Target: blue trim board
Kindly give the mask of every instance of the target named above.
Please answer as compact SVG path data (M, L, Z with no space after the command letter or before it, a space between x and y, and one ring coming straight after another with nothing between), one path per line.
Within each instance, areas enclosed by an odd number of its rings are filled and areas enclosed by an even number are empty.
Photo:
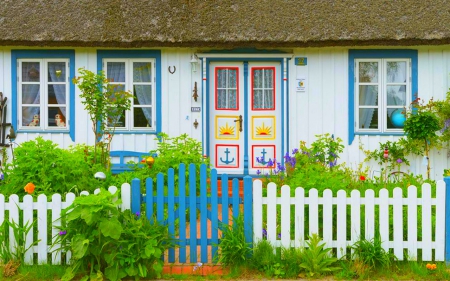
M12 111L12 118L11 123L19 133L21 132L44 133L69 133L72 141L75 141L75 86L72 82L71 79L75 77L75 50L31 50L19 49L17 50L11 50L11 80L12 90L11 94L12 106L11 113ZM41 59L54 58L69 59L69 130L55 130L51 131L47 130L18 130L19 127L18 112L17 66L17 59L28 59Z
M161 99L161 88L162 84L161 71L161 50L97 50L97 71L104 70L102 65L103 59L119 58L124 59L131 59L138 58L155 59L156 71L155 75L156 81L156 102L155 106L156 112L156 131L131 131L123 132L116 130L115 134L157 134L161 132L162 117L161 106L162 108Z
M248 167L249 163L249 153L248 148L249 138L249 134L247 128L249 128L248 124L248 120L249 114L248 115L249 100L248 95L249 97L249 76L248 61L244 61L243 67L244 83L244 128L246 128L244 131L244 168L243 173L244 171L244 175L248 175L249 171Z
M234 57L228 58L219 57L215 58L206 58L206 62L201 61L206 64L206 90L205 88L206 100L206 127L208 132L210 124L210 109L209 111L210 103L210 83L214 81L210 81L210 62L244 62L244 105L248 104L248 65L249 62L280 62L280 72L281 82L280 88L282 93L281 100L281 139L281 157L283 162L285 151L285 138L284 133L289 131L283 126L284 122L284 110L288 110L284 106L284 95L288 96L288 89L284 89L283 71L284 63L282 58L266 58L262 57L258 58L240 57ZM248 174L248 168L249 162L248 155L248 147L245 145L244 152L244 175ZM244 127L248 129L248 108L245 106L244 113ZM208 154L210 151L210 137L207 133L205 137L206 141L206 148ZM249 138L247 130L244 131L244 140L247 145L248 139ZM241 178L243 175L236 175L232 174L231 176ZM289 118L287 118L287 122L289 122Z
M450 264L450 177L444 177L444 181L446 186L445 211L445 215L444 213L445 219L445 251L444 253L446 265L449 266Z
M350 146L354 139L355 135L404 135L401 133L364 133L359 133L355 132L355 115L354 80L355 75L354 62L355 59L364 59L403 58L411 59L412 67L412 71L411 100L414 100L414 96L418 94L418 51L410 49L371 49L365 50L349 49L348 64L349 69L348 76L348 89L349 87L348 98L348 142Z

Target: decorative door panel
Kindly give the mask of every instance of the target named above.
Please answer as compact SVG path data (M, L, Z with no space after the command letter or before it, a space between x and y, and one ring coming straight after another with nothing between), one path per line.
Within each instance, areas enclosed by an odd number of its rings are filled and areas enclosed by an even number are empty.
M233 63L215 62L210 64L209 103L209 133L210 149L209 153L211 162L220 173L235 174L239 175L248 174L267 173L277 165L272 162L281 161L276 157L281 155L280 127L281 123L281 90L280 86L281 78L279 63L265 63L239 62Z

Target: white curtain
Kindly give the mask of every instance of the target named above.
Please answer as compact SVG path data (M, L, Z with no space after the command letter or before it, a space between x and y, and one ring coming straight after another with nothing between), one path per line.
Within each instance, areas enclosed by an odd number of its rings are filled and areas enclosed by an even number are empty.
M30 104L35 105L38 107L22 106L22 126L28 126L33 119L33 115L40 115L40 84L21 84L22 90L22 104ZM40 83L40 63L36 62L22 62L22 81Z
M48 71L52 82L66 82L66 63L64 63L64 69L59 69L62 67L60 67L55 63L50 62L49 64L48 62ZM63 105L67 105L66 86L61 84L55 85L54 83L53 88L58 105L59 104ZM62 107L58 107L58 108L61 112L63 116L62 119L67 124L66 112L66 108L67 107L63 106ZM56 73L56 70L62 71L62 72L59 77ZM53 116L49 116L50 119L55 117Z

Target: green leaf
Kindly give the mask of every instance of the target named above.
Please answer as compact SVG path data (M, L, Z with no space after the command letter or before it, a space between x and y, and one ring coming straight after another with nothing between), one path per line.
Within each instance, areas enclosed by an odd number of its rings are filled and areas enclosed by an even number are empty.
M101 231L104 236L114 238L112 239L118 240L120 237L123 231L122 225L120 223L117 219L109 219L111 220L105 219L101 219L99 226L100 231Z
M110 266L105 269L105 275L109 280L114 281L119 280L119 269L117 265L112 265L114 266Z
M84 239L84 235L79 235L81 234L74 236L72 240L72 245L71 245L73 252L73 257L76 259L80 259L84 257L89 246L89 242L91 242L87 239Z

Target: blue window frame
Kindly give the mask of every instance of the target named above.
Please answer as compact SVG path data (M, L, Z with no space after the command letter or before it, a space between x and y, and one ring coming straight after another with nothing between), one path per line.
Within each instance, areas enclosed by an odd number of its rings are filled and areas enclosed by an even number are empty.
M11 66L12 80L12 124L19 132L66 133L70 134L71 139L75 142L75 87L71 80L75 75L75 54L74 50L11 50L11 56L12 62Z
M355 135L403 135L403 123L404 119L402 113L403 109L408 106L417 94L418 88L418 54L417 50L402 50L349 50L349 144L352 143Z
M98 71L104 71L107 78L120 87L131 92L134 96L131 110L125 113L124 117L117 121L115 134L139 133L146 134L158 134L161 130L161 52L157 50L98 50L97 55L97 67Z

